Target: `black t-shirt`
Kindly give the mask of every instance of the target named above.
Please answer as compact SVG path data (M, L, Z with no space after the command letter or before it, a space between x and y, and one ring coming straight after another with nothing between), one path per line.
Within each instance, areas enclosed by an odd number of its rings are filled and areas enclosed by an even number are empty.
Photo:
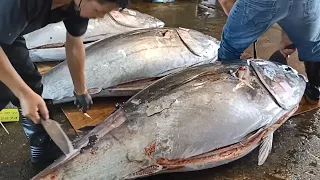
M12 44L16 38L34 31L43 27L51 23L63 21L66 28L69 33L73 36L81 36L86 32L88 24L88 19L78 16L75 11L73 3L65 10L58 8L51 10L52 0L0 0L0 43L8 44Z

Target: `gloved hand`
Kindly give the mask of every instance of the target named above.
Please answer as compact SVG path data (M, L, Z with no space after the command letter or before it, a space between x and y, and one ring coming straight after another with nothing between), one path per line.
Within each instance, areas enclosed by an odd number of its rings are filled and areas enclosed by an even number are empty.
M74 102L75 105L82 110L83 113L86 113L87 109L91 108L90 107L93 103L92 99L88 92L84 93L86 94L78 95L74 90L74 95L76 99Z

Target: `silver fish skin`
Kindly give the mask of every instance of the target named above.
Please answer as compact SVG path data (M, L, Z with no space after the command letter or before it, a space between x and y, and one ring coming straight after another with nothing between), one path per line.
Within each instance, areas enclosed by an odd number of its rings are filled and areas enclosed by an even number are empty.
M130 31L139 29L152 28L159 28L164 27L164 22L150 15L142 13L138 11L130 9L125 9L120 12L116 10L110 11L112 12L106 14L104 18L100 19L90 19L87 30L83 37L84 43L88 43L96 41L101 39ZM50 24L38 30L25 35L24 35L27 44L27 48L30 49L30 57L33 62L54 61L63 61L65 58L65 50L62 46L64 45L66 38L66 29L62 21L57 23Z
M85 75L87 88L89 92L97 97L101 97L105 96L104 89L120 84L143 79L161 77L173 72L181 70L187 67L216 62L219 45L219 41L212 37L201 33L195 30L180 28L173 28L167 27L165 28L157 28L138 30L133 31L101 40L88 47L86 50ZM42 82L44 87L42 97L45 99L53 100L53 102L67 100L73 96L73 84L66 61L64 61L42 76Z
M99 179L113 180L134 179L163 173L193 171L211 168L234 161L246 155L261 144L261 148L265 147L264 139L272 134L296 109L304 93L306 83L303 77L296 73L294 69L267 61L261 60L239 61L217 62L186 69L162 78L145 89L136 94L105 120L84 137L75 143L76 152L66 157L62 157L32 179L45 179L55 180L64 179Z

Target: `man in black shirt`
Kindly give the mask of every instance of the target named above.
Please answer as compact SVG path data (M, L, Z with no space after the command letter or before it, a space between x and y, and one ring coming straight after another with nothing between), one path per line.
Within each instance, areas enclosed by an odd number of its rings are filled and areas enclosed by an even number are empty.
M42 91L41 76L37 68L30 59L28 50L23 35L44 27L48 24L63 21L67 30L66 45L66 58L74 85L74 92L76 99L76 104L84 113L92 102L92 100L86 89L84 70L85 50L81 36L86 32L89 18L103 18L105 14L114 9L117 5L124 9L128 3L128 0L1 0L0 3L0 102L0 110L11 101L14 105L18 106L22 116L22 122L25 133L30 142L31 157L32 163L43 163L50 162L55 159L60 155L61 151L55 156L56 151L52 151L57 148L48 135L41 124L40 115L44 120L49 118L49 114L45 102L41 97Z

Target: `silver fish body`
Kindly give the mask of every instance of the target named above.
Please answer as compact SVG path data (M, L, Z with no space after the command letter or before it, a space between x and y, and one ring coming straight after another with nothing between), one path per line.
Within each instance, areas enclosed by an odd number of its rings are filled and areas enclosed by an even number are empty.
M88 89L91 94L98 96L105 96L104 89L124 83L149 78L160 77L170 73L187 67L214 62L217 58L218 49L219 45L219 41L212 37L194 30L177 28L153 28L133 31L123 34L104 39L95 43L86 49L85 71L86 83ZM42 82L44 86L42 97L45 99L50 99L54 101L68 101L68 98L73 97L73 84L66 61L64 61L42 76Z
M270 144L273 133L296 109L303 94L307 82L290 67L277 65L264 60L244 61L240 61L223 63L219 62L186 69L163 78L138 93L126 102L110 116L84 137L74 144L77 151L67 157L62 157L37 175L34 179L104 179L112 180L134 179L161 173L192 171L211 168L231 162L244 156L260 145L259 161L263 164L271 149Z
M106 14L104 18L100 19L90 19L87 30L83 37L84 43L88 43L96 41L101 39L130 31L139 29L152 28L159 28L164 27L164 23L160 20L152 16L133 10L129 9L125 9L120 12L116 10L110 11L112 12ZM33 62L52 61L61 61L65 59L65 51L63 47L66 39L66 29L62 21L57 23L49 24L43 28L25 35L24 36L26 40L27 48L30 49L30 56ZM91 44L86 44L87 46Z

